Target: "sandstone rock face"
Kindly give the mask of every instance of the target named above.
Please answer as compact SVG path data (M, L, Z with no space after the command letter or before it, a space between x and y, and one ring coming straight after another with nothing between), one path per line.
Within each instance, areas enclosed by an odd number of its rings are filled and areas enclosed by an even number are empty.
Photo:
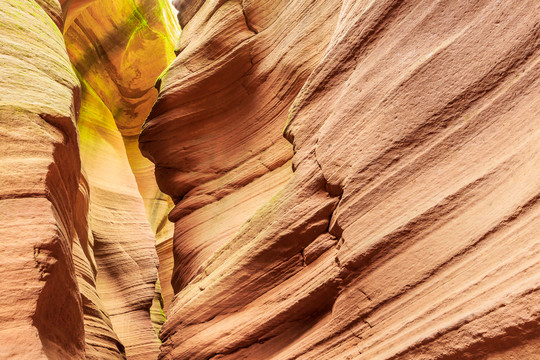
M172 201L158 190L153 174L153 165L139 153L136 137L156 97L155 80L174 56L173 43L180 33L168 4L163 1L42 1L8 1L0 5L0 74L0 103L2 138L0 161L2 257L0 271L7 281L1 283L4 296L1 306L0 358L35 359L155 359L159 351L157 332L163 322L162 301L157 273L156 238L170 238L173 226L165 220Z
M180 53L160 82L160 94L140 138L142 152L155 162L158 184L177 203L169 218L175 222L173 286L176 294L161 333L163 359L536 359L540 342L540 209L538 205L540 190L540 6L537 1L299 1L179 1L175 1L184 30L176 51ZM292 175L288 171L292 149L280 139L285 124L284 136L293 144Z
M155 359L159 350L159 342L152 322L159 327L163 322L161 310L161 293L156 293L158 260L155 249L156 235L169 238L173 227L166 222L169 205L166 197L158 189L154 179L151 163L142 157L134 143L145 119L157 95L154 84L157 77L174 57L173 41L179 34L170 10L164 2L146 1L98 1L77 9L78 13L64 35L71 61L82 83L82 102L78 125L80 137L82 167L88 179L89 197L89 213L88 218L92 241L88 251L95 260L94 277L89 277L97 290L100 302L92 301L93 306L101 310L90 315L107 313L110 323L93 318L102 325L86 327L87 357L102 359L104 349L114 352L115 346L130 359Z
M175 223L174 264L172 279L173 288L178 292L204 268L204 264L213 253L232 239L259 207L268 202L289 179L292 174L290 160L293 153L291 145L282 136L287 111L299 90L322 56L336 22L339 8L338 4L297 1L291 11L286 2L267 2L256 7L233 2L205 3L191 19L187 19L188 14L181 11L184 5L179 6L182 23L187 22L177 48L179 55L162 78L160 94L140 138L141 150L156 163L156 177L160 187L178 202L168 218ZM295 22L304 28L300 32L282 31ZM171 253L172 245L168 245L160 253ZM162 261L161 266L172 268L172 262ZM298 58L297 52L303 53L302 59Z
M172 0L179 12L177 24L167 0L1 0L0 7L0 359L157 359L411 359L537 359L540 351L540 8L537 0L428 1L388 0Z
M61 6L55 1L52 7L42 6L32 0L7 0L0 3L0 246L1 299L0 304L0 356L5 359L85 359L85 350L82 306L72 258L72 244L77 237L76 220L72 210L76 207L79 177L81 168L77 143L76 120L79 104L79 84L72 70L60 30L61 24L55 16Z

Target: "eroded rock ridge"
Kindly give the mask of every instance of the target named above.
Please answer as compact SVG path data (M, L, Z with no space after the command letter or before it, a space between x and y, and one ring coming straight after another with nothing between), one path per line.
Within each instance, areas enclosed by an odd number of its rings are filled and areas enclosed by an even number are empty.
M0 5L0 280L0 359L283 359L536 359L540 348L540 4L535 0L415 0L173 0L178 19L166 0L1 0Z
M5 295L1 305L0 359L157 359L160 344L157 334L164 320L162 309L163 305L157 273L158 260L155 248L156 240L171 237L172 226L166 221L170 200L158 190L153 175L153 165L139 153L136 138L157 94L154 81L174 57L173 42L178 38L179 29L171 9L165 1L107 1L5 0L0 5L0 104L2 135L0 158L0 227L2 254L0 268L3 278L1 288ZM149 54L156 56L150 62Z
M140 138L141 150L156 164L157 183L177 203L169 218L175 222L172 281L176 293L161 334L163 359L535 359L539 351L540 211L540 125L540 6L537 1L305 1L176 1L183 30L175 60L160 81L160 94Z

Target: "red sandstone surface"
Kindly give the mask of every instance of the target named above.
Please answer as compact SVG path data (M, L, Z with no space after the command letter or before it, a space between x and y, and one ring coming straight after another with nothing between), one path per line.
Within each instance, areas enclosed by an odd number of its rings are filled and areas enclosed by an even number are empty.
M0 261L0 359L280 359L443 359L540 360L540 3L536 0L429 1L365 0L174 0L178 24L166 0L2 0L0 7Z

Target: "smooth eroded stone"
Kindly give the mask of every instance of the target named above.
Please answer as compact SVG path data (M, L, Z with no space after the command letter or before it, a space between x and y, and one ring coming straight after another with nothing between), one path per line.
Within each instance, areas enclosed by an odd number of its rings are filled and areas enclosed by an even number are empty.
M76 221L71 210L75 205L80 174L80 163L76 129L76 119L79 103L79 84L71 67L60 30L62 23L57 15L61 5L56 1L6 0L0 3L0 237L0 273L2 278L0 289L3 295L0 301L0 353L3 358L18 359L85 359L85 351L82 304L72 257L72 246L77 237Z
M207 1L187 16L177 58L162 79L159 96L141 135L142 152L155 162L158 183L177 203L169 218L175 222L173 286L177 292L162 331L162 359L479 359L535 358L540 331L540 249L537 235L540 231L540 69L539 65L540 7L537 1L307 1ZM280 142L278 129L286 125L284 135L294 146L293 176L274 188L274 197L261 199L258 211L233 225L245 201L240 192L262 178L253 159ZM263 177L286 163L276 162ZM189 1L176 3L187 8ZM321 240L335 238L334 244Z
M87 177L90 203L88 218L91 243L86 249L95 264L88 282L90 294L86 294L92 306L97 309L88 315L93 323L87 327L87 343L94 359L100 359L104 351L115 352L130 359L146 359L158 357L159 343L156 331L163 322L161 293L157 281L157 258L155 248L156 238L161 241L172 238L172 225L166 221L171 202L157 187L151 163L141 155L137 145L137 138L144 120L157 96L155 81L174 56L174 44L180 33L169 5L164 1L115 1L71 2L64 36L71 61L83 85L79 126L82 166Z
M289 107L303 84L322 56L330 38L340 7L332 3L296 2L293 12L287 11L286 2L260 2L260 8L234 1L224 2L205 2L184 27L177 49L179 55L161 78L159 95L140 137L141 150L156 163L156 177L161 189L172 197L176 204L168 218L175 223L175 245L162 243L158 250L166 254L172 247L174 256L174 268L171 260L163 263L171 274L173 287L177 293L204 269L204 264L220 248L228 243L261 206L270 201L289 180L292 174L290 161L294 150L282 135ZM300 32L284 31L285 27L296 22L304 24Z
M129 190L134 199L127 201L133 204L143 202L147 221L155 235L155 240L159 244L172 238L173 226L166 218L173 204L171 200L159 190L155 180L153 164L141 155L138 145L138 137L142 126L157 96L155 83L160 74L174 58L174 44L179 36L180 30L167 1L141 0L134 1L113 0L111 1L83 2L71 3L68 14L74 18L66 25L65 36L67 49L78 76L92 94L92 100L87 104L83 101L80 115L86 119L78 124L81 136L83 162L91 187L106 177L111 166L106 157L111 155L111 147L115 147L114 156L123 160L111 159L111 162L121 161L121 177L107 179L110 192L123 192L126 185L124 179L130 179L135 175L136 187ZM162 281L164 293L172 293L170 281ZM100 158L100 162L93 161L92 165L86 166L85 159L89 160L95 157ZM160 310L155 309L156 322L162 322ZM143 234L140 239L144 244L147 234ZM130 205L126 205L124 210L128 211ZM125 221L121 216L117 221ZM140 211L137 204L134 210ZM139 341L133 337L134 344ZM142 218L136 222L146 221Z

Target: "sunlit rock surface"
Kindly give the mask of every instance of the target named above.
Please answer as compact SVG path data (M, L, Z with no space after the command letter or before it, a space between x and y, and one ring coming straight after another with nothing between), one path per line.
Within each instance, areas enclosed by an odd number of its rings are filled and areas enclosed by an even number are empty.
M90 206L88 218L92 242L88 252L93 254L95 261L94 277L89 279L95 283L100 302L92 302L100 311L90 315L107 313L111 323L94 318L102 326L86 326L87 353L97 359L102 358L103 348L123 347L129 359L155 359L160 349L156 332L163 322L160 288L156 283L158 262L155 246L156 236L170 238L172 230L166 219L170 200L158 190L154 178L152 164L140 155L137 145L137 135L158 94L153 84L174 56L174 42L180 34L170 8L165 1L96 1L76 9L77 13L64 35L69 56L82 84L82 99L78 126L79 130L82 166L88 180Z
M6 297L1 306L2 320L0 357L23 359L149 359L156 358L159 351L158 331L163 321L161 289L157 276L156 239L171 238L172 227L166 220L171 201L158 190L153 174L153 165L139 153L137 135L157 95L154 82L174 56L173 46L180 33L171 9L165 1L8 1L0 4L1 25L0 30L0 110L2 114L1 193L2 274L7 280L1 284Z
M72 247L77 238L76 219L73 211L76 207L79 178L81 169L77 140L76 121L79 104L79 84L70 64L61 33L62 19L55 16L61 12L58 2L40 2L43 7L33 0L3 0L0 4L0 267L1 278L0 287L2 294L0 302L0 357L4 359L85 359L85 350L82 305L72 258Z
M294 1L180 1L175 1L183 29L178 56L162 79L160 94L140 139L143 152L156 163L157 182L177 203L169 218L175 222L173 286L177 292L162 332L162 359L536 359L540 343L540 210L538 203L540 188L540 4L536 1ZM286 138L293 144L292 178L286 170L291 149L279 139L282 127Z
M260 206L271 200L290 178L292 171L290 160L293 153L292 147L282 136L287 112L299 90L324 53L337 19L339 5L332 3L297 2L289 9L286 2L269 2L255 6L241 4L235 1L222 3L206 2L190 20L180 11L181 23L186 23L177 49L179 55L161 79L160 95L140 138L141 150L156 163L157 183L178 203L168 218L175 223L175 244L163 244L165 252L174 253L175 261L172 282L174 290L179 291L204 269L204 264L215 251L229 242ZM290 24L302 24L298 31L285 30ZM172 262L162 262L162 266L172 267Z
M0 5L0 221L0 359L274 359L445 359L536 360L540 351L540 125L540 4L535 0L429 1L365 0L175 0L178 24L167 0L1 0Z

